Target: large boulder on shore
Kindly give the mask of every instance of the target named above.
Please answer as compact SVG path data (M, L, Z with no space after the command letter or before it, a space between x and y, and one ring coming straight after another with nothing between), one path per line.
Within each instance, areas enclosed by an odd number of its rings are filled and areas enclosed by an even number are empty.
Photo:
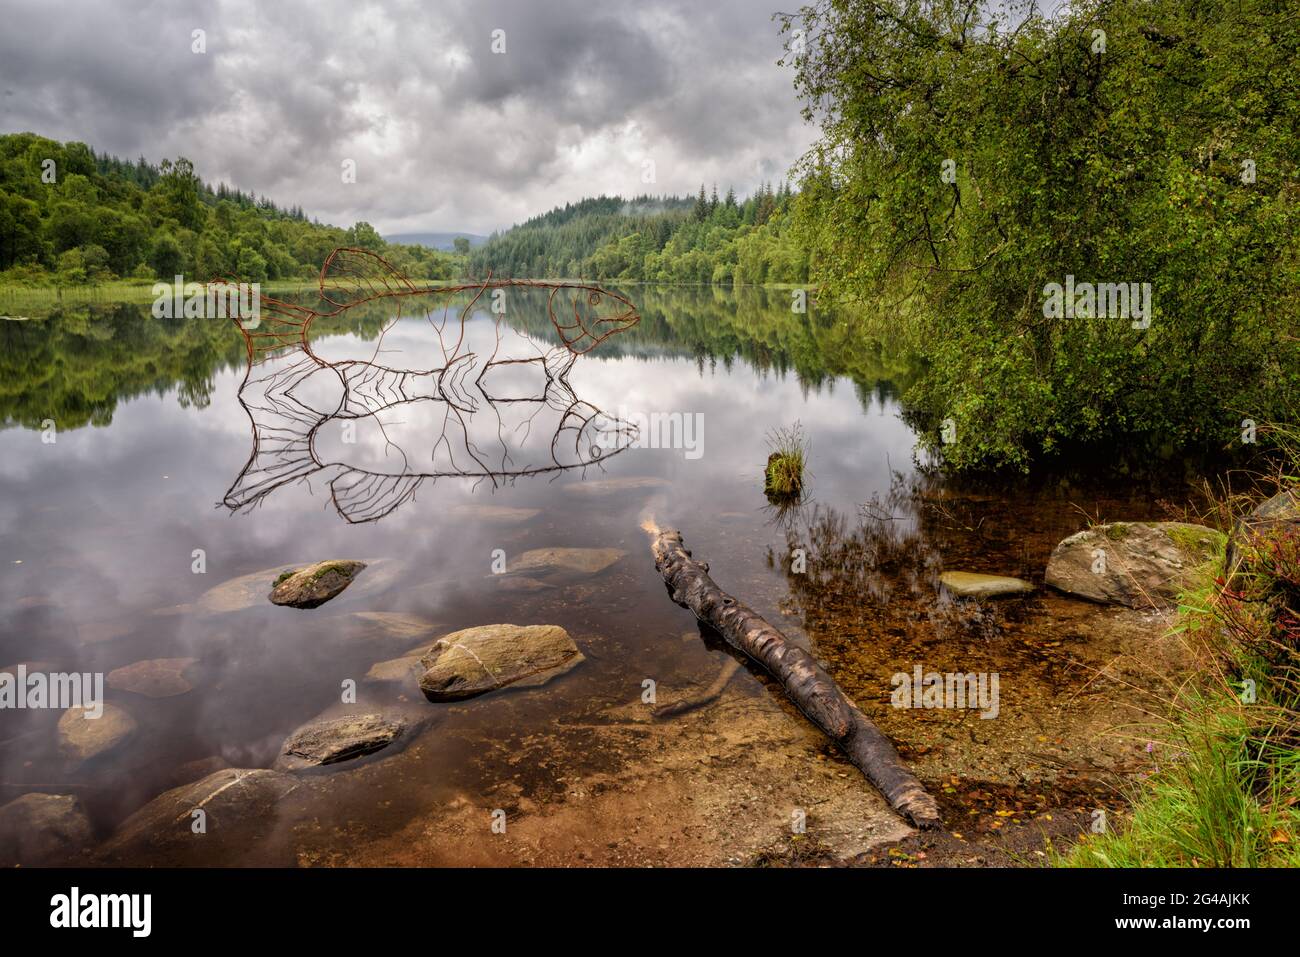
M585 659L564 628L552 625L521 626L510 624L494 624L467 629L444 636L420 659L424 672L419 681L420 688L430 701L452 701L468 698L510 685L538 686L570 670Z
M297 729L282 745L281 753L275 764L276 769L293 770L335 764L377 752L385 748L400 736L405 729L405 722L376 713L365 713L329 718L318 718Z
M269 596L271 603L303 609L314 609L335 597L350 585L359 573L367 567L363 562L351 560L329 560L284 573L277 578Z
M1200 525L1176 522L1136 522L1098 525L1070 536L1058 544L1050 557L1045 576L1046 583L1064 592L1098 602L1123 605L1135 608L1167 606L1175 602L1179 593L1193 583L1193 572L1217 554L1224 540L1222 533Z
M0 866L61 864L70 862L86 849L92 838L90 823L78 797L43 793L28 793L0 807Z

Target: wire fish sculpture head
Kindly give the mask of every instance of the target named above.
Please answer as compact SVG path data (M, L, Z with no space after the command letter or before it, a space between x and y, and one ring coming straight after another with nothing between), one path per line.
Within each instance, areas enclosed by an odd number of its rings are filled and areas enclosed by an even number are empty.
M560 283L553 286L548 301L548 316L568 349L576 354L584 354L611 337L635 326L640 322L640 316L630 301L620 295L594 286ZM564 309L561 300L567 298L560 293L566 293L569 300L568 308Z

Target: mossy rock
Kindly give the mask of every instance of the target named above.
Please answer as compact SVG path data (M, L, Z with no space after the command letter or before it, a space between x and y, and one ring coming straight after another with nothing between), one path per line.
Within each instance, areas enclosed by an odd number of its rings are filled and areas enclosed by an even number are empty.
M238 576L207 590L194 602L194 610L204 614L226 614L265 606L268 596L267 589L283 586L295 573L322 563L300 563L285 564ZM406 573L407 565L401 560L390 558L369 558L362 562L366 567L366 575L355 577L355 583L350 586L350 601L355 605L357 599L375 596L390 588Z
M1137 607L1165 607L1174 603L1183 592L1198 585L1209 571L1216 570L1227 538L1222 533L1204 526L1177 522L1138 522L1101 525L1073 534L1058 544L1049 561L1045 581L1058 590L1094 601Z
M357 575L368 566L363 562L350 560L330 560L281 574L277 579L269 596L271 603L305 609L315 608L334 598L350 585Z

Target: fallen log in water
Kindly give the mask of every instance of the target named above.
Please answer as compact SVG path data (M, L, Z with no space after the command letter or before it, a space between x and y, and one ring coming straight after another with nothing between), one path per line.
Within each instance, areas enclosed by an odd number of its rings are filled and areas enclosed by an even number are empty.
M708 574L708 563L693 559L677 530L657 530L652 546L656 564L674 600L718 632L728 643L764 667L782 686L801 711L844 751L851 761L886 798L893 808L921 829L939 826L937 803L903 763L892 744L817 664L811 655L789 642L784 635L750 608L721 590Z

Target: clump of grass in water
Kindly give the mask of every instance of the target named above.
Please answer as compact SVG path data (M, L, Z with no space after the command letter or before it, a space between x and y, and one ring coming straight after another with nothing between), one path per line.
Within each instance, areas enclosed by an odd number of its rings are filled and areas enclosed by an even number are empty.
M796 422L793 426L774 429L768 433L767 440L770 451L765 471L765 493L769 498L786 501L799 498L804 490L805 457L807 444L800 422Z

